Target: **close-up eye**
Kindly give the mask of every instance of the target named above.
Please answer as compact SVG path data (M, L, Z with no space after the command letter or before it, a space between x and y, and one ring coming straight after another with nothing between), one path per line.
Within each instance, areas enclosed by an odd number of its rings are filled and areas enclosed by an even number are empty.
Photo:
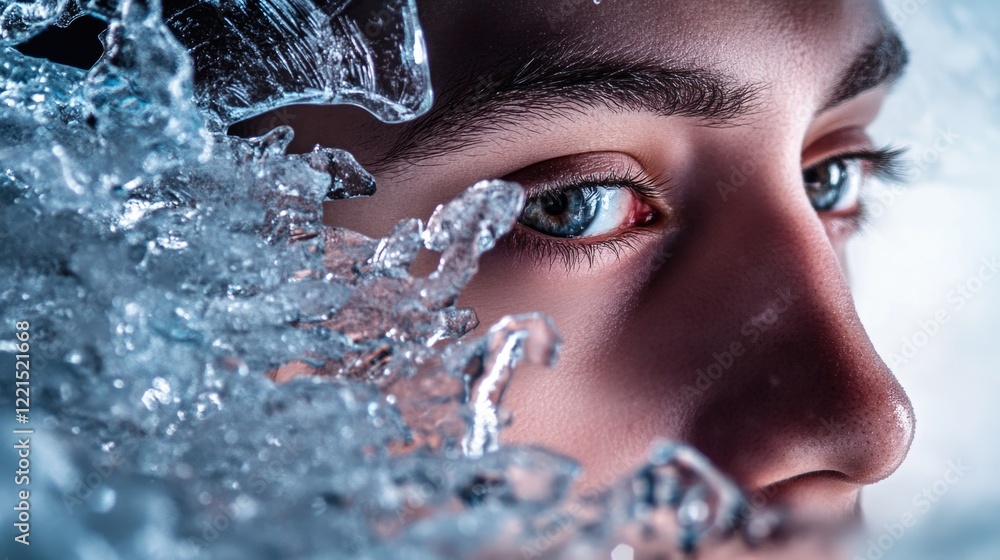
M510 175L505 178L523 185L527 193L518 226L508 238L508 244L519 256L563 262L572 270L580 261L594 266L599 255L606 254L616 259L639 246L639 237L657 230L673 230L667 195L671 188L671 182L667 177L649 176L634 160L620 154L592 153L549 160L530 166Z
M857 204L863 177L863 167L860 159L836 157L812 166L803 171L803 181L806 192L814 209L821 212L830 211L842 211L851 209Z
M806 193L814 209L819 212L843 212L852 210L860 204L862 186L868 177L874 177L890 183L904 183L908 164L903 160L904 149L883 148L875 150L865 150L844 154L824 160L803 170L803 182Z
M531 195L527 199L520 220L523 225L545 235L562 238L594 237L613 232L628 226L634 213L635 196L625 188L604 186L578 186Z

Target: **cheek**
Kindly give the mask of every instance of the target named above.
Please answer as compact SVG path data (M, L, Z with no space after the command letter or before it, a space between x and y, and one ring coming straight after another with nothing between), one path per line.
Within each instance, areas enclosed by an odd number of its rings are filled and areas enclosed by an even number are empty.
M624 351L620 341L633 319L639 294L648 275L648 260L640 255L609 270L591 269L568 273L562 263L533 265L524 262L501 247L484 255L479 272L459 299L458 305L475 309L480 320L480 331L487 329L505 315L540 312L552 318L563 340L557 365L550 369L518 370L505 402L514 412L520 430L533 425L542 433L550 430L546 419L559 410L562 418L582 414L595 417L603 407L609 407L607 382L612 378L624 383L624 373L634 369L628 361L636 355Z
M856 226L852 225L849 221L841 219L823 219L824 228L833 250L839 263L841 270L847 273L847 248L848 242L856 231Z
M606 476L609 481L634 469L645 455L649 441L657 435L667 435L662 430L666 423L656 414L659 405L655 391L646 391L645 395L635 395L635 381L632 377L640 364L630 363L630 359L640 359L641 355L627 350L620 342L634 315L636 293L642 282L634 280L645 269L641 264L627 265L605 274L567 274L563 265L528 266L499 250L489 254L482 260L480 272L460 298L459 304L475 308L481 321L480 329L486 329L504 315L540 311L552 317L564 341L557 364L554 368L520 367L503 399L504 407L513 413L513 424L502 433L503 442L514 444L540 444L578 459L586 465L586 478Z
M516 256L502 244L487 254L480 260L480 271L459 298L458 305L475 308L480 320L481 328L487 328L505 315L535 312L541 312L552 317L566 344L574 346L590 346L613 337L627 320L647 273L644 255L635 254L610 266L589 268L585 262L569 272L563 263L545 259L534 263L531 256Z

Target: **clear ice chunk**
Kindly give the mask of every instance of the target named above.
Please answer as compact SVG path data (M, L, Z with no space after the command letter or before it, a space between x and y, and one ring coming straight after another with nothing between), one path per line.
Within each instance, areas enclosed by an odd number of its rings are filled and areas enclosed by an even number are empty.
M13 44L25 41L49 25L57 20L67 5L68 0L31 0L27 1L9 0L1 0L0 5L0 40L5 44Z
M490 329L482 343L482 362L488 366L472 377L473 390L471 400L474 416L473 424L463 444L464 453L477 458L488 452L496 451L499 447L500 418L498 409L504 392L519 362L550 367L556 363L560 338L548 317L537 315L517 317L506 317Z
M196 72L195 101L209 111L212 128L221 129L235 122L291 103L357 104L385 122L403 122L429 110L433 96L423 34L418 22L415 0L389 0L373 4L362 0L267 0L259 2L231 2L215 0L173 0L162 5L163 19L173 34L186 48ZM122 0L56 0L10 1L0 2L0 39L9 44L25 41L49 24L66 25L84 13L110 19L121 8ZM150 0L148 9L159 12L161 3Z
M347 103L361 106L386 122L399 122L421 114L430 108L431 90L423 36L417 21L415 0L394 0L378 3L344 0L269 0L261 2L224 2L205 0L174 0L165 4L164 20L189 51L197 72L196 97L200 104L215 113L224 125L291 103Z
M677 539L677 548L689 553L707 537L723 537L735 530L745 504L740 490L693 448L677 443L662 443L654 447L647 464L632 480L633 496L632 517L644 523L646 531L661 530ZM658 518L657 513L664 510L671 512L670 521L664 528L663 518Z

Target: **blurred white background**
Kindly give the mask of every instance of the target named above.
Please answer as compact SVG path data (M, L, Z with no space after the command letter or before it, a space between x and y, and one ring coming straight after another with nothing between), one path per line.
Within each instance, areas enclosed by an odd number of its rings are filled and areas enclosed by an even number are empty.
M1000 559L1000 368L1000 273L983 266L992 259L1000 263L1000 6L996 0L885 0L887 11L899 27L911 53L911 65L874 129L875 141L909 146L917 178L907 187L884 189L871 201L875 221L851 248L850 264L859 312L879 351L894 370L914 404L917 419L916 436L910 454L896 474L866 491L864 502L870 534L858 549L857 559Z

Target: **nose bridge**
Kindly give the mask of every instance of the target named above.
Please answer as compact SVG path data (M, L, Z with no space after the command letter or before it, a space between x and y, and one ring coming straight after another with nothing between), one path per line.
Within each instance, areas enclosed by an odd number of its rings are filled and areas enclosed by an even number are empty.
M719 268L720 288L735 305L743 353L725 383L715 383L705 392L690 430L692 442L705 450L749 487L760 487L807 473L828 472L856 484L867 484L888 476L904 457L912 436L912 410L907 397L874 349L859 320L835 251L807 202L760 187L760 194L733 202L721 215L729 215L731 243L714 244L720 252L704 260Z

